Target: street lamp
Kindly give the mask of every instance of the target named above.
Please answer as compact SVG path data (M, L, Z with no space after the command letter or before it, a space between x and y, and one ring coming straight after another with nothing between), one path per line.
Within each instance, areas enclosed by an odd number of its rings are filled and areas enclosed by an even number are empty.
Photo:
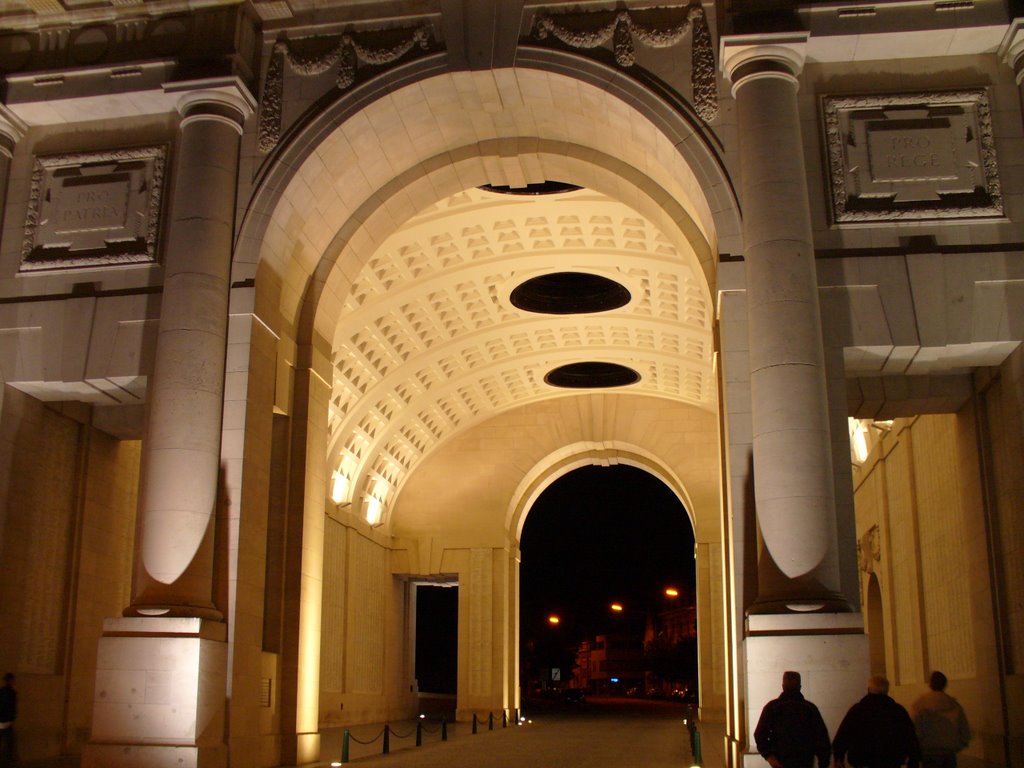
M552 614L548 618L548 623L553 626L560 624L560 617Z

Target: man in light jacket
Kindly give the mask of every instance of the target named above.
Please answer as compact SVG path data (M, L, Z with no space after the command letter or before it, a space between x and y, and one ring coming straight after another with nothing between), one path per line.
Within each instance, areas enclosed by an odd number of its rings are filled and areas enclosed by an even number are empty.
M957 700L946 693L947 678L942 672L934 671L930 675L929 690L912 704L911 711L922 753L923 768L957 768L957 753L967 746L971 738L971 732L964 710Z

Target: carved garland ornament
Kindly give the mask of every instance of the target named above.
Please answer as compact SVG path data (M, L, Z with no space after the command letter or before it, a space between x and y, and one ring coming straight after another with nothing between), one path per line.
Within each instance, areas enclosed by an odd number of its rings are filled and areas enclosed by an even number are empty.
M294 72L303 76L318 76L337 66L336 87L344 91L354 85L359 64L382 66L396 62L416 46L428 51L434 38L431 29L425 25L413 29L389 30L385 33L345 34L337 38L304 38L291 41L282 40L275 43L268 67L260 108L259 123L259 150L265 152L271 151L280 142L284 80L284 64L286 60ZM302 49L304 44L310 44L314 47L323 47L326 42L326 49L314 54ZM389 42L373 47L368 41L386 36Z
M613 38L613 50L616 62L620 67L627 68L635 64L634 39L649 47L664 48L676 45L692 30L692 83L696 113L707 122L717 117L718 108L715 64L711 38L703 8L698 5L688 6L684 20L660 26L643 20L646 12L637 10L620 10L560 13L539 12L535 20L533 35L537 40L546 40L550 34L572 48L596 48ZM647 16L675 11L669 8L647 8Z

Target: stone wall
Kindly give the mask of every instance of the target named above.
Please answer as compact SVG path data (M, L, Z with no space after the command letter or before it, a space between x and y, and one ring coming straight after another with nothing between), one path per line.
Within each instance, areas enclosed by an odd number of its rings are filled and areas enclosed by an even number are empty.
M4 502L0 526L0 624L6 628L0 636L0 664L16 674L19 693L19 747L24 760L78 751L89 736L96 660L96 646L104 617L118 615L129 601L140 444L133 441L118 441L88 425L88 407L69 408L65 413L11 388L6 388L0 425L0 484Z
M893 696L907 707L926 689L928 674L936 668L950 677L949 692L964 705L976 734L962 761L966 765L1006 765L1005 749L1021 752L1021 734L1013 732L1021 710L1021 650L1024 640L1019 595L1024 587L1020 570L991 564L1019 562L1024 484L1019 473L1022 437L1021 399L1024 394L1024 357L1019 348L1005 364L977 378L978 395L957 413L898 419L877 441L866 461L854 471L862 597L873 647L884 653L884 668L874 669L890 678Z

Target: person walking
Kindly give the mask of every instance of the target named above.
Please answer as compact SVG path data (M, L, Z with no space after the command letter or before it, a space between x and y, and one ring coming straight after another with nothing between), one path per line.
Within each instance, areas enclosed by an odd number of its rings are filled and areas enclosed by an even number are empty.
M787 671L783 673L781 695L764 706L754 733L757 750L773 768L812 768L817 757L818 768L827 768L830 762L831 752L828 730L816 705L806 699L801 692L801 675L794 671Z
M906 709L888 695L889 681L884 677L875 675L868 680L867 694L850 708L840 725L832 745L837 767L843 766L846 761L854 768L897 768L905 763L908 768L917 768L920 758L919 746L912 721Z
M15 674L8 672L4 674L4 684L0 689L0 766L17 766L17 754L14 725L17 715L17 692L14 686Z
M945 692L948 680L942 672L932 671L929 681L929 691L918 698L911 706L911 713L920 745L923 768L957 768L957 754L969 744L972 735L964 710L957 700Z

